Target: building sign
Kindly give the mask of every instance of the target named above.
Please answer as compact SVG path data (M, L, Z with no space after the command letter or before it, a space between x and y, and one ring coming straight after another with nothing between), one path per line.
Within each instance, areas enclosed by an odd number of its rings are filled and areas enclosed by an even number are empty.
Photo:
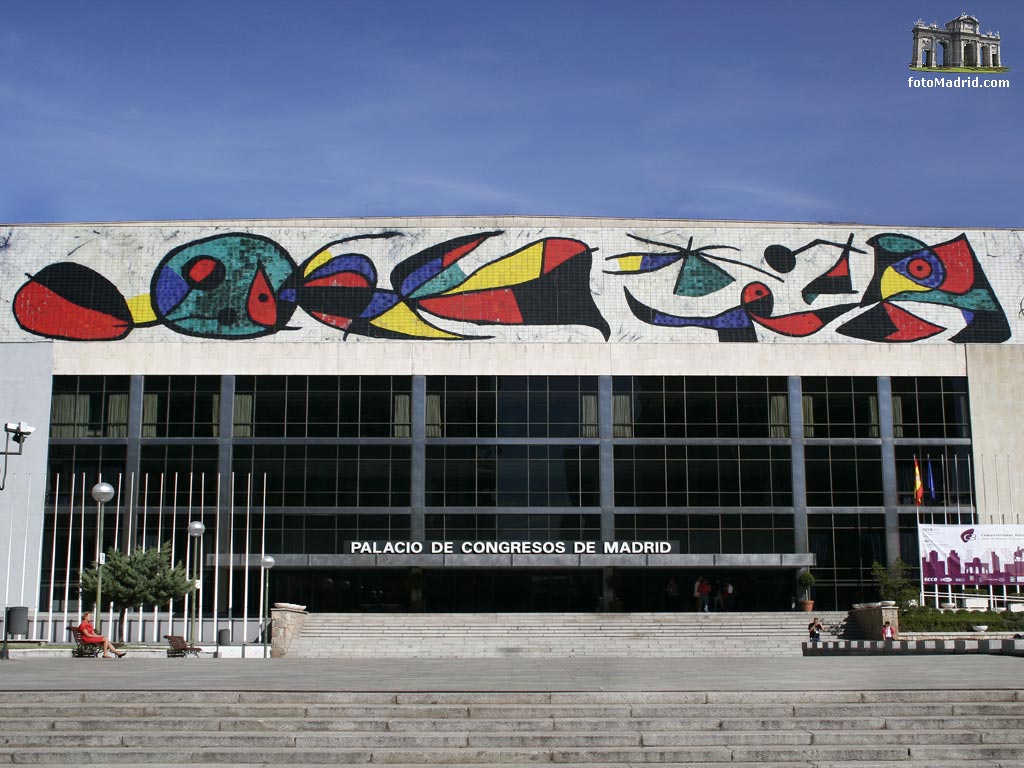
M974 585L993 585L1024 584L1024 526L992 525L919 525L919 540L922 580L923 584Z
M511 555L620 554L671 554L679 552L677 542L661 541L488 541L351 541L347 543L347 554L363 554L370 555L393 554L403 555L417 554Z

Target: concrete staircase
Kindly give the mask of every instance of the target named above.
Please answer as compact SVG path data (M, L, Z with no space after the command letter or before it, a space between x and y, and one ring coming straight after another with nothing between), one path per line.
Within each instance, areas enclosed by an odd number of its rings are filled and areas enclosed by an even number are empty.
M1001 768L1024 765L1024 690L980 691L831 691L629 692L351 693L190 691L10 692L0 697L0 764L159 766L181 765L280 766L385 763L399 767L557 764L598 767L659 763L672 765L780 768L898 767L907 768L962 766Z
M781 611L776 613L434 614L310 614L285 655L290 658L382 658L405 657L428 658L533 657L699 657L800 655L811 614ZM847 612L816 612L828 630L822 639L856 639L861 636L847 625Z

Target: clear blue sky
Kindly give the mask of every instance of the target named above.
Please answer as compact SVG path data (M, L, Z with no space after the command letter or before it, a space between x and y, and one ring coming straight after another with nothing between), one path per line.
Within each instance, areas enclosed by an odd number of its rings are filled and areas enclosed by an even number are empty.
M1024 144L1024 3L1020 0L849 0L717 0L713 2L570 0L412 2L379 0L100 2L5 2L0 32L0 222L406 215L515 214L821 221L965 227L1021 227ZM966 10L1003 35L1011 89L909 89L912 25L920 17L942 24Z

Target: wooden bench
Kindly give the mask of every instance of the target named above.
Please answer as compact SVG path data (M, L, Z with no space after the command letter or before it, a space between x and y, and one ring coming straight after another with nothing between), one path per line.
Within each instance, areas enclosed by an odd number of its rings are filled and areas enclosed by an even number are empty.
M72 657L79 658L94 658L99 655L102 649L102 643L88 643L83 640L82 634L78 627L73 625L68 625L67 630L71 635L75 646L72 650Z
M198 658L201 648L197 646L192 646L185 640L183 636L169 635L164 636L168 642L170 647L166 651L168 658L179 657L184 658L190 655L194 656Z

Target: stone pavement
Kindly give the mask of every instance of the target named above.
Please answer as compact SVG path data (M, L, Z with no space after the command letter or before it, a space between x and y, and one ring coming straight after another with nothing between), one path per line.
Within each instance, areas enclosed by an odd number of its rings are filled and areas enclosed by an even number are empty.
M622 658L394 659L131 659L41 659L0 661L0 691L85 690L382 691L662 691L939 690L1024 689L1024 658L981 655L975 656L866 657L702 658Z

